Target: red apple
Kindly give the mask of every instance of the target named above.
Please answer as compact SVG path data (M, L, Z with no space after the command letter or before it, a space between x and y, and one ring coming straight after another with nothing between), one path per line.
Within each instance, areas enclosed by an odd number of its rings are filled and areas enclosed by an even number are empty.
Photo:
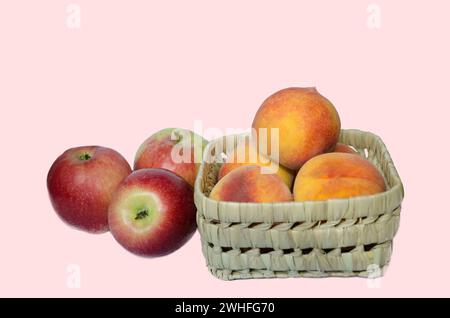
M51 202L58 215L68 224L85 231L93 233L102 233L108 231L108 209L113 193L122 180L131 173L131 168L125 159L116 151L108 148L97 146L86 146L69 149L59 156L52 165L47 176L47 186Z
M163 168L171 171L180 176L192 186L194 186L195 179L201 162L203 149L208 142L200 136L188 130L176 128L166 128L154 134L144 141L139 148L135 156L134 167L135 170L146 168Z
M109 209L109 220L110 230L116 240L126 249L135 254L148 257L154 257L166 255L176 250L186 243L196 230L196 210L193 199L193 189L187 182L172 172L164 169L151 168L134 171L122 182L115 193Z

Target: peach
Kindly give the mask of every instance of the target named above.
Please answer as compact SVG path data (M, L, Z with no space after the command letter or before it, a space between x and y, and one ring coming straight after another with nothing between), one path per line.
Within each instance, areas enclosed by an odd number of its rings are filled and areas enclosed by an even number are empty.
M265 158L256 151L257 147L250 142L249 138L246 138L244 142L239 143L237 146L228 156L227 162L226 162L220 167L218 178L221 179L230 172L235 169L242 166L246 166L255 165L268 168L272 165L276 164L268 158ZM278 168L275 173L282 179L289 189L291 189L293 182L295 173L282 166L278 164Z
M293 87L276 92L265 100L257 112L253 122L254 133L259 137L262 135L259 129L266 128L268 137L267 144L268 150L267 154L274 160L278 162L282 165L292 170L297 170L308 160L317 155L327 152L332 151L336 145L340 132L340 118L335 108L331 102L320 94L315 88L301 88ZM278 145L272 145L271 128L278 128L279 136L278 144L279 160L274 157L272 148ZM261 145L261 140L257 142Z
M335 152L344 153L357 154L357 151L353 148L348 145L341 143L337 143L335 148L334 151Z
M289 189L280 177L276 174L264 174L260 172L261 166L241 166L228 173L215 185L210 194L209 198L219 201L244 202L270 202L293 201L293 196Z
M320 155L313 158L306 162L297 174L294 184L294 197L295 201L301 201L322 200L338 198L346 198L365 195L369 195L385 191L386 187L383 177L376 167L369 161L356 154L342 153L335 152Z

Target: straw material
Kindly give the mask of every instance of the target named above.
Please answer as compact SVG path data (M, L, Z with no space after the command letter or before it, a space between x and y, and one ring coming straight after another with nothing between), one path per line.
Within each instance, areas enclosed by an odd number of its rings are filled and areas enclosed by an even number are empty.
M403 186L389 154L382 140L374 134L357 130L342 130L340 141L354 147L360 155L374 163L382 173L387 185L387 191L374 195L332 200L304 202L256 203L220 202L207 198L216 181L223 153L236 145L237 137L233 144L227 145L225 138L214 140L207 146L202 164L195 185L195 201L197 208L197 222L207 266L214 276L226 280L253 278L286 277L325 277L334 276L347 277L352 276L373 277L382 275L391 257L392 240L398 229L403 191Z

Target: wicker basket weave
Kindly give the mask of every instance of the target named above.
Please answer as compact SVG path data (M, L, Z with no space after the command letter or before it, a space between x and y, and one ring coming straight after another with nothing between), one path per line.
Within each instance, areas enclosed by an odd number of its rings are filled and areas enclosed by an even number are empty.
M383 274L392 252L392 240L398 229L403 191L403 186L389 154L382 140L374 134L357 130L342 130L340 141L354 147L360 155L366 158L376 165L384 176L387 186L387 191L378 194L351 198L309 202L251 203L223 202L212 200L208 196L217 179L223 153L215 153L221 141L226 152L226 143L223 138L213 141L207 146L204 158L195 185L195 201L197 208L197 222L207 266L213 275L224 280L255 278L288 277L309 277L348 276L372 277Z

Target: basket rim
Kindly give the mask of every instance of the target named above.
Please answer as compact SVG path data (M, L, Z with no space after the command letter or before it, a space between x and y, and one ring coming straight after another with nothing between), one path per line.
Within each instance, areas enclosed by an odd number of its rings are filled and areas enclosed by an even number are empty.
M279 211L283 210L283 216L276 217L272 216L271 220L264 220L261 222L277 222L277 219L286 221L286 219L294 221L319 221L324 219L324 215L312 212L315 211L327 211L326 220L332 220L350 216L346 213L342 214L338 214L342 216L336 218L336 214L331 211L337 208L341 210L349 210L352 205L367 206L369 210L353 216L357 217L378 216L386 213L386 210L393 210L399 207L404 196L404 189L399 175L395 167L391 157L384 143L380 137L374 133L355 129L341 129L341 139L347 135L357 135L366 137L373 140L377 145L388 164L389 173L394 181L392 187L385 191L380 193L370 195L345 198L300 202L296 201L263 203L247 202L232 202L218 201L211 199L203 193L203 187L202 183L206 164L209 164L205 158L210 154L211 147L221 140L223 141L226 136L215 139L209 142L204 151L202 161L194 184L195 202L203 206L198 208L199 212L206 211L207 206L215 206L219 210L218 217L219 220L234 221L219 212L229 207L238 208L240 216L245 216L246 211L257 209L275 211ZM380 211L372 211L370 206L373 206L375 201L383 201L385 208ZM307 212L304 219L293 216L292 213L298 213L298 209ZM240 223L243 220L233 220ZM380 172L385 175L384 171ZM245 134L237 134L236 136ZM370 148L368 144L366 148Z

